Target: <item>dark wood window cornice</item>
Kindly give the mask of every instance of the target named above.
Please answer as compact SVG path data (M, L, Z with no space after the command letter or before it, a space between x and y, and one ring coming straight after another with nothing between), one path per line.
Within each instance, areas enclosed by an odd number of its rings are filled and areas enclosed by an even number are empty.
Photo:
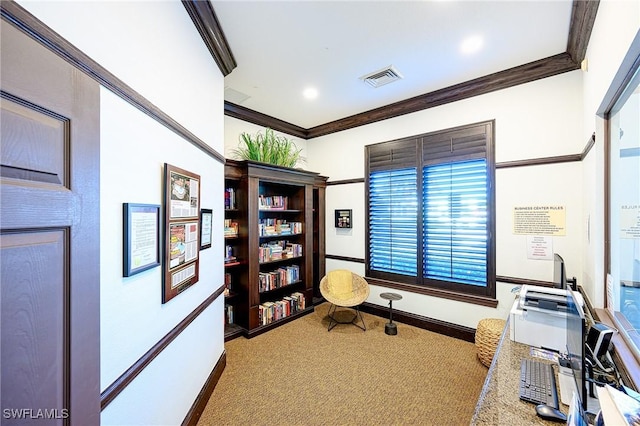
M472 80L412 98L307 129L302 128L272 117L229 102L225 102L225 115L283 132L305 139L309 139L373 123L449 103L454 102L579 69L587 48L600 0L574 0L568 40L567 51L556 55Z

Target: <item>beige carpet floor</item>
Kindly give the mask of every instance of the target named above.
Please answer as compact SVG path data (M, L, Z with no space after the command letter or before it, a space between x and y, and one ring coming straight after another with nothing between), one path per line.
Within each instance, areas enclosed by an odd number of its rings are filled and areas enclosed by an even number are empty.
M327 303L315 307L315 312L251 339L241 337L226 343L227 365L197 426L224 425L468 425L472 417L487 371L477 358L474 344L398 323L398 336L389 336L383 332L387 319L363 313L367 327L366 333L351 325L339 325L328 333ZM345 311L341 315L352 315Z

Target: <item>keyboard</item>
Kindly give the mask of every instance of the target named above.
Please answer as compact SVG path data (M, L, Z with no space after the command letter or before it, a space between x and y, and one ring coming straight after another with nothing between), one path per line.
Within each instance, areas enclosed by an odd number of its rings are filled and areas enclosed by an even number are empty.
M520 399L536 404L545 404L558 409L559 407L555 376L553 368L551 364L531 359L521 359L520 394Z

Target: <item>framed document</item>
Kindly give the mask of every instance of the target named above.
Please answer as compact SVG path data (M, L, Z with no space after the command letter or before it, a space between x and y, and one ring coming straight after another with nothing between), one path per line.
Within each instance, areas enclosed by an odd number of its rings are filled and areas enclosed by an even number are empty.
M133 275L160 265L159 235L160 223L160 205L123 203L123 276L128 277Z
M201 209L200 216L200 224L201 236L200 249L203 250L211 247L212 237L212 209Z
M164 269L163 280L162 303L166 302L199 281L199 256L201 232L200 215L200 176L174 166L164 163L164 185L165 213Z
M335 228L352 228L352 218L351 220L352 213L352 209L336 209L335 212Z

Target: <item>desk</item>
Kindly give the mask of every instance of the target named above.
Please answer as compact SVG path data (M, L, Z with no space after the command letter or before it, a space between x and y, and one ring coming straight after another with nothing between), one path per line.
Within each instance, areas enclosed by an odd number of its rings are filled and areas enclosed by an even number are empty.
M530 358L530 346L509 340L509 320L507 320L490 367L470 425L558 425L562 424L544 420L536 415L534 404L519 400L520 362L523 357ZM566 414L569 408L560 402L560 409ZM557 379L557 367L554 367Z

